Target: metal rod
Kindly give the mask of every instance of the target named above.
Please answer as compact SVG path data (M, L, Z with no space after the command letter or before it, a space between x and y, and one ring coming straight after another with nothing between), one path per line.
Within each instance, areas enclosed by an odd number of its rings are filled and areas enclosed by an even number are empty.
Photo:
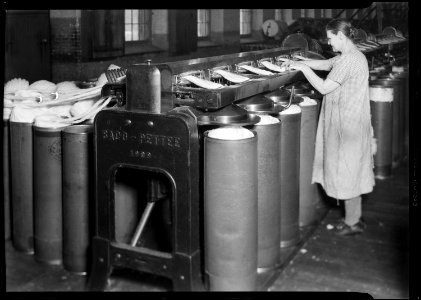
M141 218L137 227L134 235L131 241L131 246L134 247L135 247L142 233L147 221L154 206L155 202L148 202L144 212Z

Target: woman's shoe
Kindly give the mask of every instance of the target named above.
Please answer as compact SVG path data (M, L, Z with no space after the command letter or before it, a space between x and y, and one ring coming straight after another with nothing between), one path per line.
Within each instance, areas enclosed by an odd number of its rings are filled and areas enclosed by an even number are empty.
M344 236L351 235L359 234L363 233L364 230L366 226L364 222L360 219L360 221L353 225L351 225L351 226L344 223L343 224L339 224L336 228L336 232L334 232L338 235Z

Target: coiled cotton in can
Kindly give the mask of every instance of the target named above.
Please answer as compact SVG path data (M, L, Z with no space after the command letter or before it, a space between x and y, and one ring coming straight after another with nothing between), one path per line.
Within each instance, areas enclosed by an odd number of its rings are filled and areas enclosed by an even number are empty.
M27 123L33 123L34 120L37 116L42 114L49 110L48 109L44 107L40 108L30 108L19 104L14 107L10 116L10 121L14 122Z
M256 125L264 125L275 124L280 122L279 119L276 118L269 115L263 114L261 114L260 116L259 114L260 120Z
M254 135L251 131L247 129L240 126L226 126L228 127L223 127L211 130L208 131L208 137L217 139L228 140L239 140L243 139L252 138Z
M308 106L317 105L317 101L308 97L304 96L303 98L302 96L303 100L299 105L302 106Z
M301 113L301 108L297 105L293 104L295 105L292 105L287 109L279 113L282 115L289 114L296 114Z
M70 125L67 123L62 122L63 119L56 115L48 114L44 114L46 115L40 115L35 118L34 122L34 126L48 128L56 128L68 126Z

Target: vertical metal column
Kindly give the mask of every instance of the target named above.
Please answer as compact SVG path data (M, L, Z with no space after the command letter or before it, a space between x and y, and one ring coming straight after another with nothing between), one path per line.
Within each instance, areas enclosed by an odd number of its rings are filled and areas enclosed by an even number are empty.
M42 127L34 125L34 159L33 163L34 179L34 242L35 260L42 262L56 265L62 263L62 244L63 242L62 235L62 153L61 130L66 126L60 127Z
M16 250L32 254L34 250L33 200L33 138L32 123L15 122L10 119L10 137L11 165L12 195L12 214L13 218L12 225L12 239L13 245Z
M392 163L393 157L392 153L393 113L394 88L390 87L386 87L381 85L370 84L370 102L372 121L371 121L377 145L377 150L374 156L374 174L377 179L384 179L390 177L392 172Z
M280 224L279 181L279 168L278 163L280 158L279 153L280 123L278 119L268 116L261 115L261 121L253 126L253 130L257 133L258 140L257 145L258 179L258 272L276 267L280 262L280 250L279 246L280 242ZM262 121L268 118L273 119L277 123L264 123Z
M11 237L11 225L12 219L10 205L11 194L10 183L11 185L10 178L10 150L9 119L3 119L3 190L4 212L4 228L5 240L9 240Z
M210 138L206 131L204 142L204 205L205 271L208 277L210 291L254 291L257 287L257 197L258 193L257 186L257 134L250 138L238 140L230 140Z
M299 168L301 113L301 109L296 105L292 105L287 109L279 114L279 118L281 122L280 155L280 221L280 247L286 247L292 246L298 243L300 239L299 222Z
M312 176L314 156L316 135L318 120L318 106L316 100L312 100L299 103L302 113L301 117L300 140L299 189L299 226L307 226L313 224L317 219L317 209L319 197L318 196L318 188L316 184L311 184Z
M402 157L402 148L403 142L402 127L403 121L401 115L401 101L404 101L401 98L401 92L402 86L400 78L395 78L389 74L387 75L381 76L376 80L371 83L377 85L382 85L386 87L393 87L394 90L393 95L394 96L393 103L393 116L392 139L392 153L393 157L392 164L392 168L396 168L399 164Z
M92 237L93 228L91 228L93 215L92 206L94 200L93 185L93 166L93 125L75 125L65 128L62 132L62 139L63 195L63 265L66 270L79 274L87 274L90 258L90 241Z

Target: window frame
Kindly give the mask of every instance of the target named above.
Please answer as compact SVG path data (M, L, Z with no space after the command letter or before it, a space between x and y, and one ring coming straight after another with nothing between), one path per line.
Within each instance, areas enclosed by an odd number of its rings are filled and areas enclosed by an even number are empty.
M275 9L274 12L274 19L278 21L283 21L282 10L283 9Z
M198 9L197 12L197 35L198 41L205 41L210 40L211 36L211 10L209 9ZM205 24L205 27L207 27L207 35L203 36L199 36L199 28L200 24ZM204 11L206 13L207 17L207 21L201 23L199 19L200 11Z
M251 37L252 33L252 9L240 9L239 21L240 23L240 38L246 38ZM242 24L246 24L246 23L241 21L244 19L244 15L243 15L245 11L249 12L249 24L248 24L250 31L249 33L241 33L242 27L243 29Z
M141 11L149 13L148 14L147 27L148 34L148 38L143 40L135 40L127 41L126 38L126 25L130 23L126 23L126 15L124 15L124 33L125 31L124 39L125 47L132 48L141 45L151 44L152 36L152 12L150 9L146 9L142 10L143 9L138 9L139 16ZM140 24L142 23L138 23L139 25L139 30L140 28ZM131 24L133 25L133 21ZM132 35L133 37L133 33L132 31ZM126 9L125 12L127 11ZM129 10L132 11L134 10Z

